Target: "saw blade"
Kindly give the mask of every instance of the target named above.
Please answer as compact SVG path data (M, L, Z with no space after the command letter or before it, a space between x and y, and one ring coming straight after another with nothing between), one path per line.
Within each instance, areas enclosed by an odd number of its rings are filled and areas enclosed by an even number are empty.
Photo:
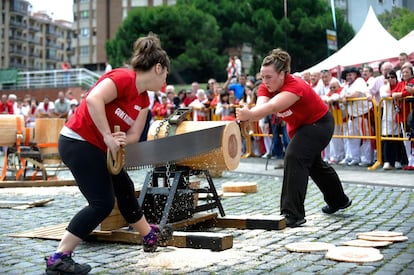
M129 170L147 168L159 165L164 165L170 162L174 162L196 156L211 151L220 147L222 142L221 138L225 126L223 125L218 126L181 134L156 139L125 146L125 168Z

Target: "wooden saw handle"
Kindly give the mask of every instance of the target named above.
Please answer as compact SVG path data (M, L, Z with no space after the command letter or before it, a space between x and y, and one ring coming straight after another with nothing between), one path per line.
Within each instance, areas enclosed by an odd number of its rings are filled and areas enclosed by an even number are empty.
M123 168L124 163L125 149L122 147L118 150L115 161L112 157L112 154L110 149L108 147L107 152L107 165L108 169L111 174L116 175L120 173L120 172ZM120 127L119 125L115 125L114 128L114 132L118 132L120 131Z

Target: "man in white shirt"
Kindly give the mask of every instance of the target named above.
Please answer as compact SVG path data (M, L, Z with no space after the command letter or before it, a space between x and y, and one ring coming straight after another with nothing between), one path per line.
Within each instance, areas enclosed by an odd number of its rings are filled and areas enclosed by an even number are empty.
M347 102L348 124L348 132L344 135L353 136L365 136L369 135L368 111L373 105L367 100L359 100ZM340 164L368 166L373 162L373 152L370 141L369 139L349 138L345 138L345 145L346 157ZM346 79L346 83L340 95L345 103L348 99L365 97L368 92L368 88L358 68L352 67L344 70L343 75Z

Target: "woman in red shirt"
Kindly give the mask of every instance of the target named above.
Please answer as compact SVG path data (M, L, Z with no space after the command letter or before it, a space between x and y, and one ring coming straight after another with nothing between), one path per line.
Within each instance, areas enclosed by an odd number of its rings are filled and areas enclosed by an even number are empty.
M107 168L107 149L115 156L122 146L138 142L146 121L148 111L149 101L147 90L158 91L166 81L167 74L170 68L170 61L166 53L161 47L159 39L153 34L146 37L141 37L135 42L133 56L131 60L131 69L125 68L114 69L102 76L90 90L73 115L62 129L58 143L59 154L62 160L71 171L79 187L89 204L75 215L70 222L55 253L47 258L46 274L86 274L91 270L91 266L87 264L77 264L72 260L71 255L77 245L91 233L110 213L113 209L116 196L119 209L125 219L143 238L144 251L149 252L156 251L159 235L159 229L154 225L149 225L141 210L135 195L134 184L124 169L117 175L111 175ZM111 131L115 125L120 125L120 131L115 133Z
M339 178L335 170L321 158L321 152L328 144L332 137L334 129L334 120L327 106L305 81L290 74L290 54L280 49L275 49L262 61L261 72L263 82L259 88L256 106L250 109L244 108L236 110L237 118L242 121L249 120L257 120L269 114L275 114L282 120L286 121L288 133L291 139L286 152L284 161L285 165L281 201L281 213L285 217L287 227L296 227L306 223L304 204L309 175L322 192L327 205L322 208L323 213L330 214L350 206L352 202L345 194Z
M412 65L410 63L404 64L401 70L402 76L402 81L398 85L394 92L392 90L391 95L398 107L399 111L396 116L397 123L399 123L403 126L406 125L408 116L410 112L410 103L408 99L402 100L406 97L414 95L414 74ZM405 148L408 159L408 165L403 168L405 170L414 170L414 162L413 145L412 141L405 141Z

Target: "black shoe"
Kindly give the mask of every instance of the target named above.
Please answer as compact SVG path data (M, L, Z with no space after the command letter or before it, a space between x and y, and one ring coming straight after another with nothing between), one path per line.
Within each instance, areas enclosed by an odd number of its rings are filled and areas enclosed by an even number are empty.
M306 221L305 219L297 219L293 217L289 216L285 216L285 222L287 227L293 228L298 227L307 222Z
M331 207L328 205L327 205L322 208L322 212L326 213L327 214L332 214L338 211L338 210L347 208L352 205L352 200L348 199L347 203L343 206L342 206L335 208Z
M143 238L143 248L144 252L155 252L159 244L167 241L172 238L173 232L173 228L169 225L163 226L165 227L161 229L156 225L150 224L151 230L149 234Z
M86 264L79 264L74 261L71 256L71 254L63 254L61 258L56 260L53 264L49 264L47 263L46 271L46 275L85 275L89 273L89 272L92 268L90 265ZM48 262L48 258L45 258L46 262Z

